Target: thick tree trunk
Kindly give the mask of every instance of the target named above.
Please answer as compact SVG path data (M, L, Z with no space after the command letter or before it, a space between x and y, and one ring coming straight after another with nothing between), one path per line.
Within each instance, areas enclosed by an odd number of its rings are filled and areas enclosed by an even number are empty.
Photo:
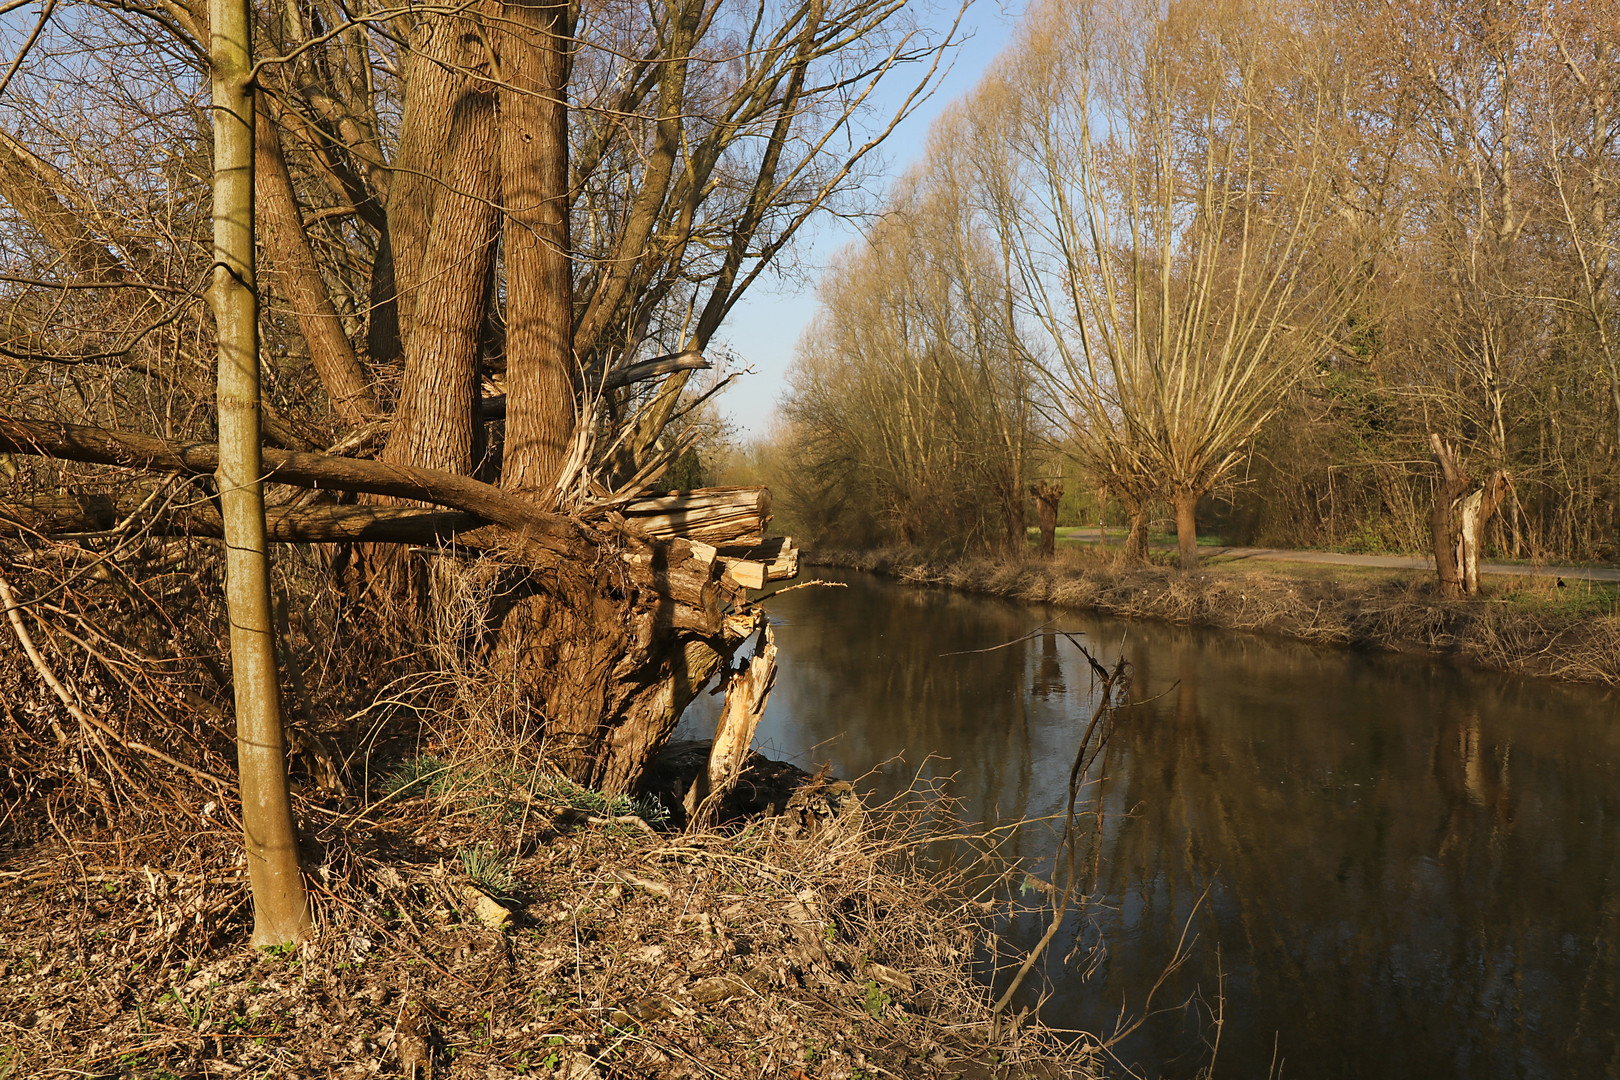
M411 48L405 59L405 94L397 150L391 174L387 206L391 276L394 290L393 319L402 345L408 344L415 322L415 314L431 228L441 193L447 148L457 107L469 90L466 69L484 64L478 27L467 14L424 13L411 33Z
M1127 498L1128 531L1124 546L1124 558L1127 563L1140 565L1148 562L1147 526L1146 516L1147 507L1145 502Z
M343 327L320 273L302 220L277 129L261 94L256 104L256 210L271 263L293 308L313 365L327 392L336 413L352 426L377 418L381 414L366 374Z
M1036 500L1041 538L1040 550L1043 557L1052 558L1055 554L1055 531L1057 524L1059 507L1064 491L1062 482L1041 481L1031 486L1031 491Z
M524 491L549 506L569 449L577 418L569 219L568 78L569 9L567 3L505 3L502 59L505 84L501 92L500 147L507 284L507 414L502 482L507 490Z
M1199 493L1188 488L1174 492L1173 499L1176 520L1180 568L1184 571L1192 571L1198 567L1198 558L1196 520L1196 509Z
M219 503L224 521L231 666L233 676L244 838L255 917L252 944L261 946L300 941L310 928L289 797L276 647L271 605L262 484L257 298L254 277L254 100L251 85L250 12L245 0L213 0L211 11L212 92L215 139L213 278L209 296L218 340Z
M491 659L492 677L511 687L546 720L546 754L575 782L617 793L635 787L652 756L665 744L685 707L755 627L756 614L747 608L744 589L726 581L711 551L681 540L653 546L598 536L540 574L532 574L502 598L503 608L491 613L495 642Z
M479 370L487 291L498 230L498 178L493 150L495 131L495 94L470 84L455 102L444 167L445 190L439 194L422 264L422 280L417 288L398 405L383 460L470 475L474 467L475 425L482 421L479 405Z

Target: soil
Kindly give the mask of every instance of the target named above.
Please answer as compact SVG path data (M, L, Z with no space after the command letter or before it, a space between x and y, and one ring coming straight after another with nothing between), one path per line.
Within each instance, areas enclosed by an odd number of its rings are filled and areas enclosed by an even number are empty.
M198 818L175 818L169 835L43 831L42 840L0 849L0 1077L553 1077L565 1078L766 1077L807 1078L1097 1076L1094 1049L1083 1039L1060 1040L1032 1025L993 1021L974 958L982 957L987 908L957 896L918 861L920 816L865 808L849 786L754 757L731 822L701 835L678 831L646 800L639 815L554 778L459 766L431 785L413 780L371 807L299 799L316 935L305 945L256 953L247 946L252 921L237 832L210 802Z

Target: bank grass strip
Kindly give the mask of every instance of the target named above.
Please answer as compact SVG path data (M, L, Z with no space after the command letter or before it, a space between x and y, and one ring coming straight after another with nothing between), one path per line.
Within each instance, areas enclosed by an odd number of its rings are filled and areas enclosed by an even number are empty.
M1328 646L1451 657L1479 667L1534 677L1620 686L1620 590L1601 583L1565 582L1542 578L1488 579L1481 597L1464 600L1441 599L1432 572L1289 566L1285 564L1237 568L1214 565L1189 573L1161 565L1131 566L1115 553L1096 549L1063 549L1050 561L1034 557L951 557L914 549L839 550L823 547L804 556L809 563L870 571L913 585L940 586L1027 602L1096 611L1112 616L1267 634Z

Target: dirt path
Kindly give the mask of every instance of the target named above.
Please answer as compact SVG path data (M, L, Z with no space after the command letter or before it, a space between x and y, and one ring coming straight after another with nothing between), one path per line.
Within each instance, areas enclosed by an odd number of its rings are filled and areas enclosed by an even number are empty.
M1392 569L1433 569L1433 559L1400 556L1364 555L1319 551L1227 546L1200 546L1200 558L1218 558L1223 562L1256 561L1289 562ZM1480 564L1481 574L1545 577L1603 582L1620 582L1620 568L1529 565L1485 562ZM1063 538L1073 541L1097 544L1100 537L1096 528L1072 529ZM1116 533L1110 529L1108 540L1109 544L1123 543L1123 529ZM1160 543L1155 547L1174 548L1174 543Z

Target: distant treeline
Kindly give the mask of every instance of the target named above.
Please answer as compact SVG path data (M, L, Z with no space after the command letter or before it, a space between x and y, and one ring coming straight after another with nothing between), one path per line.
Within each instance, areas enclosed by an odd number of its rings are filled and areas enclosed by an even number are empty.
M846 540L970 546L1021 545L1031 483L1067 474L1070 490L1102 491L1130 518L1173 514L1186 540L1198 517L1240 541L1420 550L1428 545L1435 480L1429 433L1455 444L1473 479L1506 468L1514 481L1488 536L1501 554L1596 559L1620 555L1620 146L1620 6L1610 2L1365 4L1344 0L1244 3L1221 0L1055 0L1032 4L1013 42L976 89L937 121L927 155L899 184L865 241L846 250L822 280L822 312L800 347L783 427L767 452L780 507L804 529Z

